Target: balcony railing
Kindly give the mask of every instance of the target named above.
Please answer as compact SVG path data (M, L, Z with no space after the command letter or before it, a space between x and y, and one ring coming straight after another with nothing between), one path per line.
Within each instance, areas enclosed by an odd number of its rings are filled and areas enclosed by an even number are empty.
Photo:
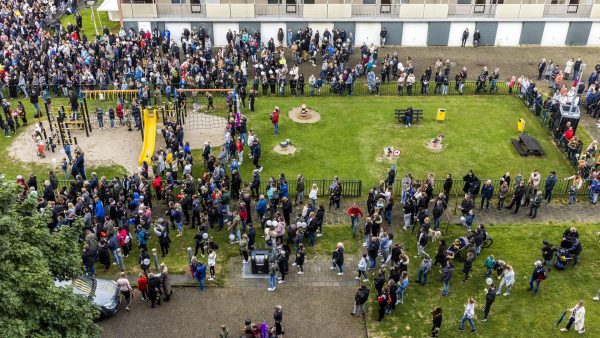
M392 4L352 4L352 17L399 17L400 5Z
M183 4L172 4L156 3L158 16L163 17L178 17L199 16L206 17L206 13L204 4L191 4L187 3Z
M568 4L552 4L544 6L544 17L563 17L565 16L570 17L589 17L592 9L592 5Z
M448 16L461 16L470 17L474 16L485 17L494 17L496 10L496 4L449 4L448 11ZM518 16L518 12L515 16Z
M291 17L302 17L302 10L303 6L295 4L254 4L255 12L255 16L268 16Z

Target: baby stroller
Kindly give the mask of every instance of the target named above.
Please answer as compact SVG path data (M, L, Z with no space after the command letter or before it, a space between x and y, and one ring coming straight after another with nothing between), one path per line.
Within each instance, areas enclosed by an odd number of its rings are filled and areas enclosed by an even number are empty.
M570 252L566 249L565 248L561 248L554 254L556 255L555 260L555 266L557 270L563 270L567 267L568 260L572 259Z
M455 240L452 245L451 244L447 250L447 255L450 256L455 259L460 261L462 258L463 252L465 252L472 246L472 242L466 237L460 237Z

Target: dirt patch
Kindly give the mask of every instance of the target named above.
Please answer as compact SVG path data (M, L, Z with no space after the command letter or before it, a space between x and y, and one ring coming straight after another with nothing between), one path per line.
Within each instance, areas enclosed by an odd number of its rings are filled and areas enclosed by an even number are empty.
M427 142L426 142L425 146L429 151L434 152L439 152L443 151L446 147L446 144L444 143L445 135L443 134L439 134L434 138Z
M321 114L316 111L305 105L301 105L303 106L293 108L288 114L289 118L293 121L299 123L317 123L321 118Z
M401 153L400 149L392 147L393 146L387 146L383 148L383 152L379 154L376 158L376 161L380 162L397 163L398 160Z
M141 132L136 130L130 131L124 126L118 126L114 129L93 130L90 137L86 137L85 131L77 129L71 131L71 136L77 139L78 145L85 154L85 160L86 166L103 166L118 165L123 167L129 172L134 172L138 167L138 160L142 145ZM40 163L58 168L65 155L62 145L56 145L55 152L45 151L46 158L37 157L36 144L32 136L36 127L32 124L24 132L20 133L10 145L8 149L9 156L13 159L27 163ZM213 146L223 145L224 128L207 128L205 129L184 130L184 140L189 141L192 149L201 149L205 140L210 141ZM156 149L165 147L164 139L160 131L163 127L161 123L157 125ZM48 123L43 123L47 133L50 133Z
M291 145L285 146L287 147L283 147L280 145L276 145L273 150L277 153L283 155L290 155L294 154L297 150L297 149L295 146Z

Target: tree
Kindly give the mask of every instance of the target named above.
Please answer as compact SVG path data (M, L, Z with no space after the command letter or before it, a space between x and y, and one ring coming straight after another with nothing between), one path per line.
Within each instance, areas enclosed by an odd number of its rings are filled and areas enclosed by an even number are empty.
M98 311L89 299L73 293L70 288L60 288L55 286L55 280L73 279L83 273L81 251L78 240L82 227L81 221L77 222L71 227L64 227L60 230L51 232L47 225L51 216L50 210L46 210L43 214L37 211L37 200L32 195L21 201L17 198L22 190L20 186L0 180L0 331L4 337L94 337L99 336L100 330L93 320L98 316Z

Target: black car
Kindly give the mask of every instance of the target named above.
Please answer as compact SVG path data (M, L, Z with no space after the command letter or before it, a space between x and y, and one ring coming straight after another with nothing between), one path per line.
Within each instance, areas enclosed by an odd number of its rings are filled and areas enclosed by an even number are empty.
M120 291L115 281L104 279L99 279L86 276L82 276L73 280L63 281L55 281L55 286L62 287L72 286L73 293L87 297L91 295L93 303L100 309L100 319L109 317L118 312L120 303Z

